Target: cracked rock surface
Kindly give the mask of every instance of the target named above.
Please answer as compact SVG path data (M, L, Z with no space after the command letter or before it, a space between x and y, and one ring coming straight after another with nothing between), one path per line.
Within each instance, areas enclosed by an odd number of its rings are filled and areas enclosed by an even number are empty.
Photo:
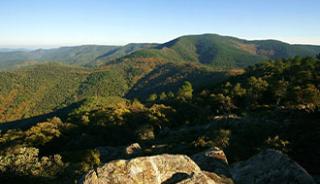
M128 160L118 160L110 162L101 167L97 168L96 170L92 170L83 177L80 183L87 184L137 184L141 183L158 184L171 184L175 183L184 184L198 183L209 184L216 184L216 182L204 174L200 169L189 157L182 155L171 155L165 154L161 155L146 157L139 157L134 159Z

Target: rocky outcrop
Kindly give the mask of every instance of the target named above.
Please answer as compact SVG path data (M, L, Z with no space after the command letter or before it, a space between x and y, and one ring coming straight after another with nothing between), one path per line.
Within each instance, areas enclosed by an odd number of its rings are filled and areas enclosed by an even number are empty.
M234 164L230 170L235 183L240 184L315 184L313 179L302 167L285 155L278 151L268 149L262 152L246 161L241 162Z
M115 160L87 173L80 181L81 184L134 184L138 183L157 184L247 184L315 184L313 178L300 166L281 152L273 150L266 150L246 161L239 162L229 167L227 159L223 151L217 148L215 148L193 155L191 160L188 156L180 155L167 155L169 154L145 157L139 157L129 160ZM136 143L124 149L127 154L132 154L141 149Z
M191 184L195 183L208 184L215 184L219 182L216 182L201 171L201 170L189 157L182 155L169 155L165 154L165 155L152 156L148 157L140 157L130 160L118 160L108 163L103 166L96 169L97 170L92 170L83 177L80 183L85 184L134 184L138 183L159 184L171 184L175 183L184 184Z
M227 159L223 151L223 150L220 149L216 147L210 149L200 153L198 153L192 156L191 158L202 170L210 172L213 172L217 174L225 176L230 177L231 175L229 171L229 167Z

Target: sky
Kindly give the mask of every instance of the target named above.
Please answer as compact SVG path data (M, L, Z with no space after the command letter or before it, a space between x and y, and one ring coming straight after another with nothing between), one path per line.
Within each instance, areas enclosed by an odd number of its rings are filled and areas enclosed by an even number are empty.
M136 43L147 42L162 43L183 35L210 33L232 36L251 40L258 39L275 39L297 44L313 44L320 45L320 0L315 0L0 0L0 48L47 48L65 46L90 44L109 45L123 45L129 43Z

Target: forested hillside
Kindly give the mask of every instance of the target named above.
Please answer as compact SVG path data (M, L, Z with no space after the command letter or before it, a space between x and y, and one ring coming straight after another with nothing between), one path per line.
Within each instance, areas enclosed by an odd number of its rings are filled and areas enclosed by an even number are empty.
M50 113L62 108L66 108L72 104L91 97L106 97L113 96L145 99L152 93L159 92L166 88L175 92L180 84L185 80L190 80L197 86L205 85L208 79L217 82L226 78L228 75L221 71L217 71L194 65L178 64L161 64L161 62L154 61L150 62L146 61L129 62L125 62L109 65L94 69L52 63L46 64L33 65L9 72L0 72L0 122L12 121Z
M212 34L205 34L203 35L199 35L183 36L158 46L157 48L138 51L128 56L128 58L157 58L164 61L177 62L188 62L205 64L206 65L224 68L243 67L248 66L270 59L276 59L287 58L297 56L313 56L320 52L320 46L296 45L292 45L282 42L274 40L249 41L231 37Z
M85 80L90 71L82 68L78 68L54 64L48 64L46 65L39 65L28 67L12 72L1 72L0 81L0 121L9 121L26 118L50 112L69 104L73 98L72 94L76 94L78 88L81 82Z
M0 133L0 162L1 182L40 183L72 183L77 181L83 173L107 161L122 158L132 158L121 151L127 145L138 142L141 147L139 155L152 155L164 153L175 153L192 155L211 147L218 147L224 150L231 164L248 158L262 150L269 148L280 150L288 155L304 167L311 174L316 175L320 174L318 157L320 150L317 144L320 139L319 129L320 85L320 60L310 57L295 58L270 61L246 68L244 72L233 72L230 78L217 83L214 79L207 78L205 73L206 85L200 85L198 89L195 88L197 80L180 82L176 90L170 91L161 87L165 82L157 87L158 81L164 73L164 79L177 79L180 74L173 69L191 68L191 65L159 65L154 65L155 69L142 63L138 68L148 70L148 74L135 81L141 81L135 88L141 90L139 86L145 84L148 91L154 92L143 103L136 99L130 100L118 97L100 97L101 91L93 90L89 87L95 80L97 84L105 85L108 74L99 74L105 70L91 72L86 69L76 70L69 68L72 74L69 78L85 81L76 91L82 89L83 94L89 93L91 97L81 102L77 108L73 109L63 121L56 117L24 129L19 129L4 131ZM130 79L135 78L137 70L127 64L121 66L126 72L131 71ZM181 77L183 81L184 74L192 79L193 73L187 70ZM67 66L54 66L61 72ZM6 73L14 78L18 74ZM121 79L117 78L115 83L121 83ZM29 76L20 71L22 76ZM214 77L222 73L214 73ZM27 73L33 70L25 69ZM198 70L193 67L193 72ZM49 67L45 65L38 67Z
M153 94L161 92L168 93L173 93L177 92L179 87L181 86L184 81L188 81L192 82L195 89L200 89L200 88L208 85L208 82L211 82L212 84L217 83L224 80L234 74L242 73L242 69L235 70L231 70L225 71L203 66L196 64L191 64L179 63L177 64L169 63L161 65L150 72L146 75L133 86L127 94L126 97L131 99L135 98L139 98L141 100L146 100L150 94Z

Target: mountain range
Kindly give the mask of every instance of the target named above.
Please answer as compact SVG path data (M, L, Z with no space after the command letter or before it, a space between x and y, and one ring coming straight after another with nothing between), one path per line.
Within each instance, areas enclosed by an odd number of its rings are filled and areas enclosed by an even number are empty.
M129 44L124 46L109 46L89 45L70 47L64 47L53 49L42 49L31 51L20 51L0 52L0 68L3 69L18 67L37 63L54 62L82 66L97 66L118 60L139 58L148 59L157 59L166 62L188 62L197 63L222 68L245 67L263 61L271 59L278 59L299 56L313 56L320 52L320 46L306 45L294 45L275 40L260 40L250 41L233 37L214 34L205 34L201 35L195 35L183 36L162 44L148 43Z
M101 59L108 61L114 59L116 59L131 53L140 49L152 47L155 44L129 44L125 46L107 46L89 45L69 47L64 47L53 49L41 49L30 51L20 51L0 52L0 67L2 70L8 68L12 68L34 64L49 62L61 63L82 66L92 66L99 63L98 61Z
M298 45L292 45L282 42L273 40L249 41L231 37L212 34L199 35L183 36L163 44L130 44L123 46L105 46L89 45L73 47L63 47L55 49L44 49L29 51L0 52L0 66L2 70L11 69L0 73L0 122L12 121L48 113L71 104L94 96L102 97L117 96L131 99L138 98L145 101L151 94L162 92L176 92L183 82L187 80L191 82L196 90L204 86L213 85L224 80L233 75L242 73L242 68L267 60L293 57L297 55L302 56L314 56L320 52L320 46Z

